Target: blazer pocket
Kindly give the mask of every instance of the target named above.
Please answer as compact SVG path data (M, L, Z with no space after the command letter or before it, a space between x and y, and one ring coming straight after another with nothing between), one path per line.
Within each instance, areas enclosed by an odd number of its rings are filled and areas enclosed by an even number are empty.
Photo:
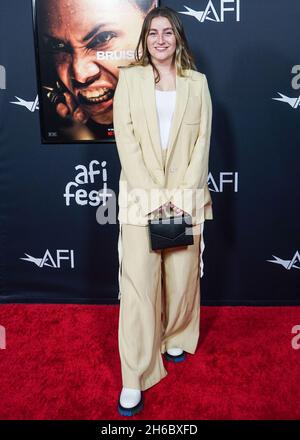
M201 99L202 98L194 96L196 97L189 97L184 115L183 116L183 123L190 125L196 124L200 124L201 103Z

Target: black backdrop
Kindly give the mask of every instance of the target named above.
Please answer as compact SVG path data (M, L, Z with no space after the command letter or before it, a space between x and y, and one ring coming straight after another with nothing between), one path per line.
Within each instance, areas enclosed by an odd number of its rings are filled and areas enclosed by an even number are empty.
M205 222L204 276L201 280L202 304L299 304L300 250L299 215L299 168L300 152L299 129L300 107L297 100L300 95L299 23L300 5L299 0L247 0L233 1L211 0L211 11L203 22L190 15L181 14L191 48L196 58L198 70L207 74L213 102L213 130L211 146L209 185L213 199L214 220ZM41 143L38 111L31 0L2 0L0 20L0 205L0 262L1 302L118 303L118 258L117 247L118 225L99 225L96 219L97 206L88 201L81 205L72 199L67 207L64 195L67 184L76 178L78 164L88 169L94 160L94 169L102 169L101 163L106 162L108 186L117 192L120 167L115 144L90 144L46 145ZM204 12L209 0L162 1L179 12L187 11L185 6ZM78 185L88 192L101 189L100 173L95 181ZM233 10L221 13L222 6Z

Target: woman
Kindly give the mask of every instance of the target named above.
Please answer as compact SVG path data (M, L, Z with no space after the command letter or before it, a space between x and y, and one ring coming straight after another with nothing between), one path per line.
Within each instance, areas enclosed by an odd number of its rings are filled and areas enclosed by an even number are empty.
M122 168L120 178L119 201L119 220L120 224L119 247L120 270L119 275L120 292L119 343L123 385L118 404L120 415L134 415L143 407L143 391L154 385L167 375L160 353L166 353L166 360L179 361L185 360L185 352L195 353L199 336L200 304L200 289L199 270L203 248L202 232L205 219L212 219L212 203L207 183L212 110L209 91L205 75L197 72L190 53L182 25L176 12L167 7L159 7L150 11L145 18L135 55L137 61L126 68L121 68L114 100L114 125L117 147ZM149 242L148 220L156 217L162 210L180 215L185 212L192 216L194 244L184 247L152 251Z
M113 96L118 79L120 59L125 58L122 62L127 65L132 59L135 47L145 15L155 5L153 0L52 0L50 1L37 1L38 21L43 55L42 62L43 85L49 86L54 82L60 86L57 90L47 87L49 101L44 103L46 108L52 101L59 119L59 135L61 130L66 134L63 128L67 128L70 136L74 135L77 140L91 140L105 138L112 128L113 112L112 104ZM85 130L77 130L78 122L85 126ZM71 120L73 129L69 131Z

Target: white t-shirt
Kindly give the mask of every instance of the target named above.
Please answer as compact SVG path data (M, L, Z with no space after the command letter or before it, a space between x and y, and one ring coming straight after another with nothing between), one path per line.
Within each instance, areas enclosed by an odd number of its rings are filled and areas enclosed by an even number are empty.
M162 149L167 149L169 136L173 114L175 109L176 95L176 90L166 91L162 91L155 88L156 102L160 132L161 146Z

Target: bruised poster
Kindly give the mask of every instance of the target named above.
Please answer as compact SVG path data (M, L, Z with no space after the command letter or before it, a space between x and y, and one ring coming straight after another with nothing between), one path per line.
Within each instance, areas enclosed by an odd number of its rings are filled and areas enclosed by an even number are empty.
M119 66L128 64L134 60L134 55L144 18L148 11L157 6L159 2L151 0L33 0L33 17L41 130L42 143L114 142L113 117L113 98L119 75Z

